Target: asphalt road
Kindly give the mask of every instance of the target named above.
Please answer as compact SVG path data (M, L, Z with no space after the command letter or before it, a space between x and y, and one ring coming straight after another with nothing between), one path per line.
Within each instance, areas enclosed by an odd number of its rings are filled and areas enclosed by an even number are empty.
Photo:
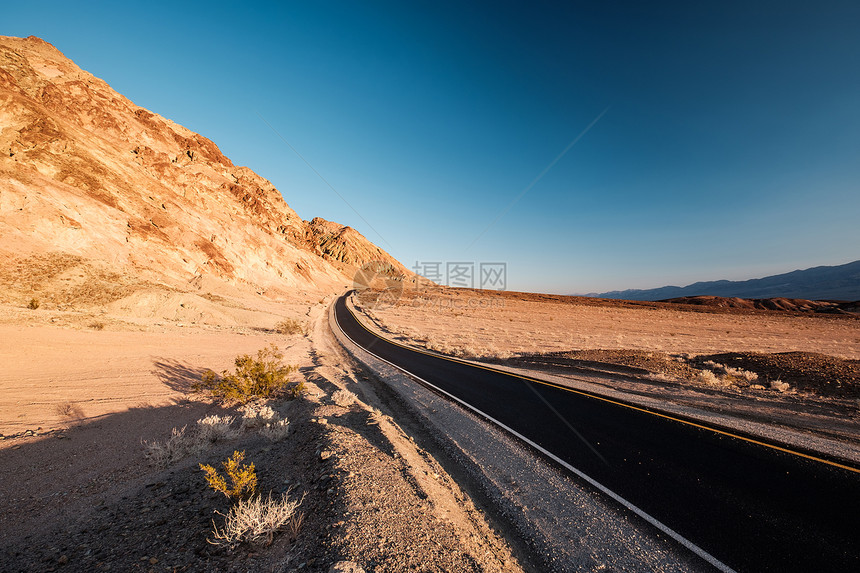
M650 517L679 535L679 551L686 545L717 567L745 571L860 571L860 468L840 460L832 460L755 438L708 427L578 391L410 349L374 335L355 319L342 297L336 302L335 315L342 331L358 345L494 419L552 456L564 467L575 468L575 477L599 494L611 497L623 505L634 504L644 524Z

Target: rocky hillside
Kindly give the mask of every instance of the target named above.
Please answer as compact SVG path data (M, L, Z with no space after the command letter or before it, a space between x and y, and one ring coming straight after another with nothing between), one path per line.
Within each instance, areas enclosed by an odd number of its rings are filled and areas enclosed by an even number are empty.
M14 302L48 281L65 283L70 294L91 291L91 299L118 299L142 284L192 290L212 282L286 297L296 289L333 292L350 283L357 266L380 259L409 277L412 273L353 229L317 218L308 223L295 213L271 183L248 168L234 165L212 141L129 101L104 82L79 68L50 44L38 38L0 37L0 302Z

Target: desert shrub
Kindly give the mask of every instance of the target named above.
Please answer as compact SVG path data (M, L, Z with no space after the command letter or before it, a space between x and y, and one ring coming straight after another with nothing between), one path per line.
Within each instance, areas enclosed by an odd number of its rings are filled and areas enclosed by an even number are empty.
M745 380L751 383L757 380L759 376L754 372L732 367L726 367L726 374L732 377Z
M277 323L274 328L278 332L285 335L300 334L304 334L306 328L303 322L293 319L286 318Z
M776 390L780 392L784 392L791 388L789 384L780 380L781 379L778 379L770 381L769 385L771 389Z
M194 453L201 451L204 445L196 434L186 431L186 425L181 428L173 428L171 435L168 439L163 442L155 441L149 442L144 440L143 444L146 450L145 456L155 465L159 467L165 467L171 463Z
M716 372L724 375L725 382L737 382L743 380L749 382L753 382L759 378L757 373L725 365L709 360L702 363Z
M333 393L332 397L332 401L337 405L345 408L349 407L356 399L356 397L353 393L343 389L340 389Z
M238 431L232 425L234 418L230 416L211 415L197 421L197 430L199 440L204 443L213 443L225 439L230 439L238 436Z
M100 331L104 329L105 325L103 322L93 322L88 325L88 328L90 328L94 330Z
M282 419L268 423L260 429L260 434L265 437L274 442L282 441L287 436L289 423L287 419Z
M227 477L223 477L211 465L199 464L200 469L204 471L207 484L214 490L223 494L232 501L249 497L256 492L257 480L254 464L242 464L245 456L245 451L234 451L233 455L222 464Z
M241 408L242 416L241 426L243 430L259 428L279 418L278 414L272 408L267 405L253 404L246 404Z
M64 402L55 406L55 410L56 414L63 418L73 419L72 420L84 418L84 413L81 407L77 404L70 402Z
M696 380L699 382L711 385L719 385L720 381L718 377L712 371L708 370L701 370L697 375Z
M195 390L208 391L212 396L227 401L246 402L255 398L267 398L286 391L289 382L288 375L295 370L295 366L286 366L282 364L283 355L275 345L258 350L256 358L249 355L240 355L235 360L236 373L223 372L220 376L211 371L206 372L202 377L200 382L194 385Z
M34 310L38 309L40 305L40 301L36 298L31 298L27 306L28 309Z
M258 405L248 404L243 407L242 429L257 429L261 435L273 441L280 441L286 437L289 423L287 419L281 419L279 414L267 405Z
M274 500L270 494L265 498L259 496L240 501L232 507L225 517L225 524L222 529L214 528L213 535L214 539L209 542L218 545L233 546L243 541L261 545L270 545L275 533L285 525L289 526L293 531L294 536L301 523L301 517L296 515L296 510L301 504L304 498L297 500L291 500L286 492Z

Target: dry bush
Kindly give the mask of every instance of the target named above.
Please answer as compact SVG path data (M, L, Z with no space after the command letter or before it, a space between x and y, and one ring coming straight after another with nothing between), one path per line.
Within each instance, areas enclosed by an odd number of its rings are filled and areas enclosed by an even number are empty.
M235 418L228 416L210 415L197 421L197 427L198 437L201 442L208 443L214 443L220 440L236 438L234 437L238 436L239 431L231 426Z
M758 379L758 374L754 372L744 370L739 368L735 368L709 360L702 363L706 366L719 373L723 374L727 382L736 382L742 380L749 382L753 382Z
M720 379L713 372L709 370L703 370L698 373L696 377L696 381L710 385L720 385L721 383Z
M170 437L163 442L157 441L143 441L146 456L153 465L163 468L185 457L203 451L211 444L221 440L235 438L238 434L238 430L232 427L233 418L228 416L211 415L197 421L196 425L190 429L186 426L172 429Z
M225 495L231 501L251 496L256 492L257 480L254 463L242 465L245 455L245 451L234 451L233 455L222 464L227 477L221 476L211 465L199 464L200 469L206 473L205 478L209 486L214 490Z
M302 396L306 391L306 389L303 381L299 381L295 383L288 384L285 390L286 396L290 399L296 399Z
M384 415L381 411L374 407L373 406L367 420L366 425L377 425L384 420Z
M337 405L344 408L348 408L350 405L356 401L356 397L353 393L343 389L340 389L332 394L332 401Z
M275 324L274 329L281 334L287 335L300 334L305 334L306 330L306 326L303 322L293 319L286 318Z
M84 413L80 405L70 402L64 402L55 406L55 411L58 416L72 420L79 420L84 418Z
M784 392L788 390L791 386L786 382L784 382L779 379L770 381L769 385L771 389L776 390L780 392Z
M281 419L278 413L266 405L247 405L243 408L242 429L252 429L259 428L259 434L273 441L281 441L287 436L289 423L287 419Z
M241 424L242 430L252 429L265 426L266 424L279 420L279 414L266 404L247 404L240 409L243 415Z
M105 325L103 322L93 322L88 325L88 328L90 328L94 330L100 331L104 329Z
M31 298L27 306L28 309L34 310L38 309L40 305L40 301L36 298Z
M249 355L240 355L234 361L236 369L235 374L224 371L220 376L211 371L204 373L200 382L194 385L194 390L207 391L213 396L224 401L244 403L256 398L267 398L285 392L295 393L287 387L289 383L288 376L297 367L282 365L283 355L276 346L271 345L258 351L256 358Z
M274 442L282 441L288 434L288 429L289 423L287 419L282 419L277 421L271 422L262 427L258 433L263 436Z
M181 428L173 428L171 436L164 442L155 441L149 442L144 440L143 444L146 449L146 456L155 466L163 468L176 461L204 449L204 444L199 438L199 436L191 432L186 432L186 425Z
M288 525L295 536L302 520L296 516L296 509L301 505L303 498L296 500L291 500L286 492L278 498L273 499L270 493L265 499L260 496L238 502L233 506L225 517L225 524L223 529L214 528L213 535L214 539L209 542L218 545L234 546L243 541L259 545L270 545L275 533L280 530L283 525Z

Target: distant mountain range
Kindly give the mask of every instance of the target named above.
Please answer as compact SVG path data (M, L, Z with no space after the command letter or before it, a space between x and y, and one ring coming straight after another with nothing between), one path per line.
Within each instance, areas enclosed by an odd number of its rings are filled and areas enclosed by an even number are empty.
M860 260L837 266L822 266L744 281L721 280L695 283L684 287L668 286L651 289L633 289L600 293L590 293L586 296L593 297L645 301L654 301L704 295L753 299L761 299L782 297L794 299L860 301Z

